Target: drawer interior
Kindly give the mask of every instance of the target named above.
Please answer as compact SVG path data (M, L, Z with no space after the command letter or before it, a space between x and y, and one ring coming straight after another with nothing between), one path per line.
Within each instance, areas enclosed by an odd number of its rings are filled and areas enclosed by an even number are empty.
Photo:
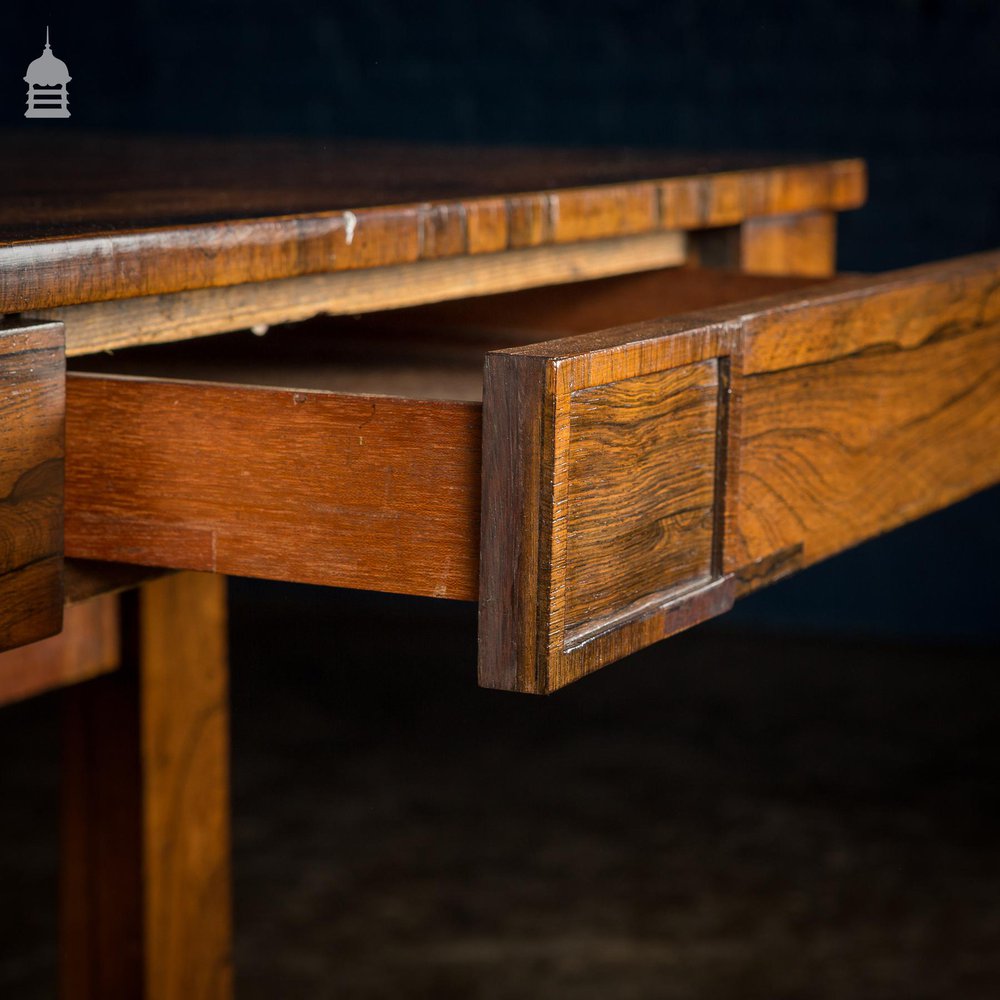
M349 317L324 317L255 333L249 330L183 342L128 349L70 359L70 371L187 380L429 400L480 401L484 355L490 351L667 316L817 284L817 279L760 277L694 268L673 268L664 270Z
M413 400L479 401L482 391L483 353L500 345L495 338L426 333L402 334L392 328L337 318L324 318L273 329L263 336L241 331L192 341L123 350L110 355L91 355L71 361L70 371L268 387L347 394L388 396Z

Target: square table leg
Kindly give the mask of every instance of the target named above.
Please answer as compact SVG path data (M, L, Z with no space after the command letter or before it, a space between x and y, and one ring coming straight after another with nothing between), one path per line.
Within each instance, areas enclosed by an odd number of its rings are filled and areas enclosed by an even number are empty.
M158 579L122 596L122 664L119 670L65 691L62 857L60 917L60 993L65 1000L223 1000L232 994L225 577L188 573Z
M701 266L743 271L747 274L814 277L830 277L836 273L836 214L828 211L810 211L802 213L751 218L738 225L697 231L689 233L689 263Z

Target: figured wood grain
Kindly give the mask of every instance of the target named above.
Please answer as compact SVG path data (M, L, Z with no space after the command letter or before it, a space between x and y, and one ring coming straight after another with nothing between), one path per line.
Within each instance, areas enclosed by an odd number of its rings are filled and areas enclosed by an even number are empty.
M480 407L466 403L426 402L322 392L71 374L68 380L66 550L71 556L473 600L476 594Z
M646 233L734 224L753 215L853 208L864 199L864 167L858 160L841 160L790 165L772 157L695 157L639 151L392 147L356 143L234 142L112 139L68 132L6 143L0 174L0 314L222 286Z
M579 386L611 385L647 370L661 371L716 357L728 372L715 461L716 502L712 560L717 570L707 587L673 592L668 606L684 613L685 626L725 609L737 592L746 592L1000 480L1000 252L869 278L850 278L819 288L680 317L513 348L490 355L484 423L486 454L496 453L484 469L484 510L503 522L508 506L521 511L517 525L540 538L508 539L506 548L483 546L482 596L480 680L490 686L546 692L669 633L639 625L647 611L664 612L661 594L651 607L624 572L617 600L623 611L611 619L606 632L577 648L560 617L568 588L565 553L572 551L573 523L560 507L560 493L572 490L572 441L561 429L560 413ZM622 499L607 468L643 477L626 448L620 467L609 458L585 489L607 492L604 506L595 498L587 527L593 549L601 553L601 528L612 539L622 516ZM508 616L507 633L523 630L537 636L536 641L502 645L494 626ZM528 573L508 555L523 548L537 560ZM540 425L511 433L495 425L503 420ZM671 457L680 462L697 460L671 442ZM531 618L517 619L521 609L534 600ZM651 393L643 405L654 408L660 394ZM545 629L564 646L544 642Z
M622 594L641 602L660 592L692 585L711 577L714 516L714 468L718 398L718 364L714 360L572 391L569 397L568 488L564 511L556 514L565 520L567 536L565 595L557 627L566 630L568 644L576 643L622 612Z
M155 581L121 598L124 628L122 669L65 691L65 708L61 914L61 996L70 1000L224 1000L232 994L228 798L228 726L224 580L218 577L182 574Z
M602 335L586 335L490 353L484 390L483 528L481 553L479 678L484 687L547 694L626 654L727 608L733 601L733 580L721 577L723 527L728 483L728 358L732 348L731 329L724 323L667 334L662 320L655 335L635 342L622 328L609 334L620 341L607 350L565 351ZM506 527L496 538L493 522Z
M0 651L39 640L60 630L63 604L62 577L64 372L63 327L59 324L0 320Z
M103 595L66 608L62 631L47 638L0 653L0 705L35 696L50 690L77 683L116 669L119 661L118 604L114 595Z
M745 415L741 445L742 492L732 554L734 561L748 562L799 544L803 566L954 502L1000 479L1000 255L994 253L913 269L874 279L853 279L830 287L830 295L789 296L748 316L744 326L742 397Z
M746 477L740 506L739 535L750 559L793 545L803 543L803 564L811 563L961 498L995 480L1000 470L1000 417L995 410L1000 388L1000 347L997 324L912 350L897 350L824 362L806 378L800 369L747 378L743 390L745 412L742 467Z

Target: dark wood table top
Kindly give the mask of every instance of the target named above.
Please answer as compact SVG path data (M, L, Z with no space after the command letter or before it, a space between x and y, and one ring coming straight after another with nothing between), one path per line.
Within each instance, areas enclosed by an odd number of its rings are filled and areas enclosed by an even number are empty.
M32 136L8 134L0 144L0 313L311 274L658 231L737 223L750 215L857 207L865 197L864 165L858 160L803 160L761 155L709 156L622 149L548 149L389 145L357 142L283 140L143 139L51 131Z

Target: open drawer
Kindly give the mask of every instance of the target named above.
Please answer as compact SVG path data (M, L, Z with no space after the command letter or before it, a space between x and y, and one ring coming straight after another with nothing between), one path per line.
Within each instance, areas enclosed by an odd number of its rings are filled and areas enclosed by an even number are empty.
M667 635L726 610L738 595L993 483L1000 477L1000 253L871 277L850 277L823 284L680 269L424 307L358 320L324 320L255 337L247 333L76 359L66 386L66 553L75 556L480 601L480 680L488 686L545 693Z

